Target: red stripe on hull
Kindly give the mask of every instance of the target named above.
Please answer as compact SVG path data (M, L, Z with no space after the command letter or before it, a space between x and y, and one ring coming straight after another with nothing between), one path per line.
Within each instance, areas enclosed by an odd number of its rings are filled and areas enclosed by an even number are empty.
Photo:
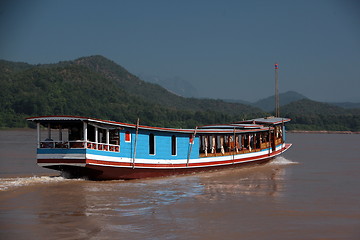
M89 179L98 180L125 180L145 178L159 177L163 177L175 175L188 174L200 172L212 171L217 170L242 166L254 164L260 164L265 163L269 161L275 157L270 157L268 158L255 161L244 162L240 164L233 164L214 166L207 167L189 168L171 168L165 169L143 168L134 168L114 167L94 165L87 165L88 168L95 170L100 174L89 176L88 175Z
M134 167L137 168L141 168L162 169L168 169L194 167L209 167L219 165L225 165L250 161L258 160L263 159L269 157L268 155L261 155L261 156L230 160L218 161L207 162L199 163L189 163L188 166L185 164L154 164L136 163L135 161ZM86 163L90 165L101 165L109 167L133 167L133 163L116 162L99 160L87 159Z
M236 159L231 159L220 161L216 161L199 163L189 163L188 165L184 164L152 164L136 163L135 161L134 167L143 168L155 168L153 169L159 168L164 169L169 168L173 169L174 168L200 167L208 167L218 165L225 165L244 162L251 161L259 160L275 156L286 150L292 145L287 143L285 147L270 154L265 154L258 156ZM87 159L86 163L90 165L105 165L111 167L133 167L132 163L119 162L107 161L99 160ZM230 159L233 155L229 155Z
M63 164L84 164L86 163L86 159L37 159L37 163L46 163Z

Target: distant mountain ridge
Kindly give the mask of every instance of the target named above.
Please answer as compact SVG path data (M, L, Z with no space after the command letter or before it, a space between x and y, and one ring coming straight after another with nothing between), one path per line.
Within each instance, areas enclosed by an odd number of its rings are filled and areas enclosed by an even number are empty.
M246 119L269 116L273 111L273 97L260 100L253 104L266 110L266 112L249 104L237 103L222 100L189 98L182 97L169 91L157 84L143 81L116 63L102 56L83 57L72 61L64 61L54 64L42 64L34 65L0 60L0 83L2 87L0 94L0 128L15 127L26 127L28 123L23 119L26 117L44 115L78 115L131 123L140 118L141 124L182 128L192 128L198 125L228 123ZM327 130L360 131L360 109L349 109L329 104L313 101L295 92L288 92L280 95L281 107L281 116L293 119L288 125L288 129L303 130Z
M255 102L251 102L240 100L223 99L225 101L250 105L258 108L261 109L266 112L274 112L275 98L273 94L272 96L265 98L259 100ZM286 91L288 92L280 93L279 96L280 102L280 106L284 106L289 104L293 102L296 102L303 99L307 99L311 100L309 98L295 91ZM360 109L360 103L348 102L322 102L322 103L340 107L346 109Z
M298 101L303 99L307 99L308 98L298 92L292 91L287 91L287 92L279 94L280 103L280 107L281 107L290 103ZM263 111L270 112L274 111L275 100L275 96L274 95L260 100L251 105L259 108L263 110Z
M128 72L125 68L102 56L97 55L78 59L71 61L64 61L54 64L47 64L35 65L15 63L4 61L0 61L0 84L4 87L0 94L0 127L23 127L25 123L24 117L39 115L81 115L133 123L139 116L142 124L173 127L193 127L200 124L205 124L229 122L262 115L262 111L253 107L240 104L228 103L220 100L185 98L172 93L156 84L145 82Z
M179 96L185 97L188 98L195 98L198 96L198 92L196 88L189 82L185 80L181 79L177 77L169 78L163 78L155 76L141 75L139 75L139 78L145 81L157 84L163 87L169 91Z
M348 109L360 109L360 103L348 102L330 102L329 104L337 106Z
M154 104L159 104L173 109L184 110L204 111L204 110L221 112L229 114L233 114L236 111L243 111L246 113L261 113L261 110L247 105L228 103L221 100L206 99L186 98L173 93L162 87L157 84L146 82L135 76L119 65L110 60L109 60L102 56L96 55L97 56L84 57L73 61L77 64L88 67L93 71L101 74L108 79L113 80L118 83L120 87L128 93L138 98Z
M273 94L272 96L265 98L259 100L255 102L251 102L240 100L232 100L228 99L223 101L225 101L250 105L258 108L261 109L266 112L273 112L274 110L275 102L275 98ZM292 91L287 91L287 92L279 94L280 102L280 106L283 106L296 101L303 99L307 99L308 98L298 92Z
M318 102L307 99L303 99L298 101L288 104L281 108L281 114L285 116L291 117L292 121L291 129L306 130L326 130L347 131L360 132L360 109L346 109L331 104Z

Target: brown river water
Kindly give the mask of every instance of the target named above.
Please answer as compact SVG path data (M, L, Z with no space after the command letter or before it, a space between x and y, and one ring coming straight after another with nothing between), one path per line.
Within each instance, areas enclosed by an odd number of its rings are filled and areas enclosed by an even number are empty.
M98 182L81 179L65 179L56 172L37 167L35 157L36 132L32 130L0 131L0 239L179 239L277 239L360 239L360 135L324 134L287 134L287 141L295 144L284 155L264 165L197 174L163 178L122 181L106 181Z

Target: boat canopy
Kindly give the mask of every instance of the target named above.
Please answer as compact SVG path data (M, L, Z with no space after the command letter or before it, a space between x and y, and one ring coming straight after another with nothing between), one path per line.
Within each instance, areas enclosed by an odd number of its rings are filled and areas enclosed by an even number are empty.
M202 129L236 129L258 129L263 127L262 125L252 124L225 124L221 125L205 125L197 128Z
M107 120L102 120L94 118L83 117L75 116L42 116L38 117L31 117L26 119L40 124L46 127L50 124L52 128L57 128L56 124L57 125L62 126L70 125L76 122L86 122L90 125L105 129L114 129L116 128L121 129L125 127L128 128L137 128L137 124L130 124L118 122ZM170 128L154 127L139 125L138 129L159 131L174 132L193 133L195 129L180 129Z
M84 122L95 127L106 129L138 128L139 129L157 131L171 132L186 133L193 134L196 130L196 133L201 134L209 134L213 133L218 134L223 134L248 132L263 131L268 131L270 126L283 123L290 121L291 119L270 117L266 118L260 118L228 124L206 125L197 127L196 129L185 129L171 128L155 127L140 125L123 123L107 120L102 120L94 118L83 117L75 116L40 116L38 117L33 117L27 118L27 120L35 122L47 127L51 124L51 128L61 128L72 125L75 123Z
M257 124L247 123L242 124L234 123L235 124L231 124L211 125L206 125L198 127L198 133L208 134L215 133L219 134L224 133L224 134L235 133L253 132L258 131L267 131L270 129L269 128L262 125Z
M244 124L249 123L256 124L273 125L282 124L291 121L291 119L287 118L271 117L267 117L265 118L259 118L248 120L237 122L235 123L240 124Z

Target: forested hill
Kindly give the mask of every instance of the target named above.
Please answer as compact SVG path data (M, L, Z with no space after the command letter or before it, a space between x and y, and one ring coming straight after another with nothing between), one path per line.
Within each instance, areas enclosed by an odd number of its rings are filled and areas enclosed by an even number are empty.
M298 101L303 99L307 99L308 98L299 93L292 91L287 91L289 92L281 93L279 94L280 100L280 105L281 107L286 105L292 102ZM258 107L264 111L270 112L273 111L274 107L275 97L274 95L260 100L252 104L252 106Z
M251 118L267 116L271 115L253 106L237 103L225 102L221 100L186 98L174 94L156 84L145 82L129 72L124 68L110 60L101 56L92 56L77 59L73 61L65 61L54 64L42 64L34 65L0 60L0 128L28 127L25 117L47 115L77 115L133 123L140 117L141 124L148 125L187 128L192 128L197 125L227 123ZM292 102L281 107L281 116L293 119L288 125L288 129L299 130L327 130L360 131L360 109L346 109L336 106L304 99L294 102L294 94L290 94Z
M292 119L290 129L295 130L307 130L312 131L316 130L339 131L347 131L360 132L360 109L346 109L333 105L325 103L318 102L307 99L303 99L298 101L288 104L281 108L281 115Z
M254 117L263 116L263 112L259 109L241 104L229 103L219 100L184 98L171 93L158 85L142 81L122 67L112 61L100 56L83 57L73 61L66 61L53 64L32 65L24 63L17 63L0 60L0 82L2 89L0 96L0 127L26 127L28 123L23 119L28 116L49 115L78 115L134 123L138 117L142 124L175 127L193 127L200 124L207 124L229 122Z
M222 100L207 99L185 98L172 93L159 85L143 81L112 61L100 56L93 56L91 57L86 57L75 60L75 64L88 67L90 70L100 74L106 78L112 80L122 89L133 96L151 103L158 104L171 109L180 110L207 111L213 111L228 114L245 114L244 116L255 114L262 114L261 110L257 108L242 104L235 104L226 102Z

